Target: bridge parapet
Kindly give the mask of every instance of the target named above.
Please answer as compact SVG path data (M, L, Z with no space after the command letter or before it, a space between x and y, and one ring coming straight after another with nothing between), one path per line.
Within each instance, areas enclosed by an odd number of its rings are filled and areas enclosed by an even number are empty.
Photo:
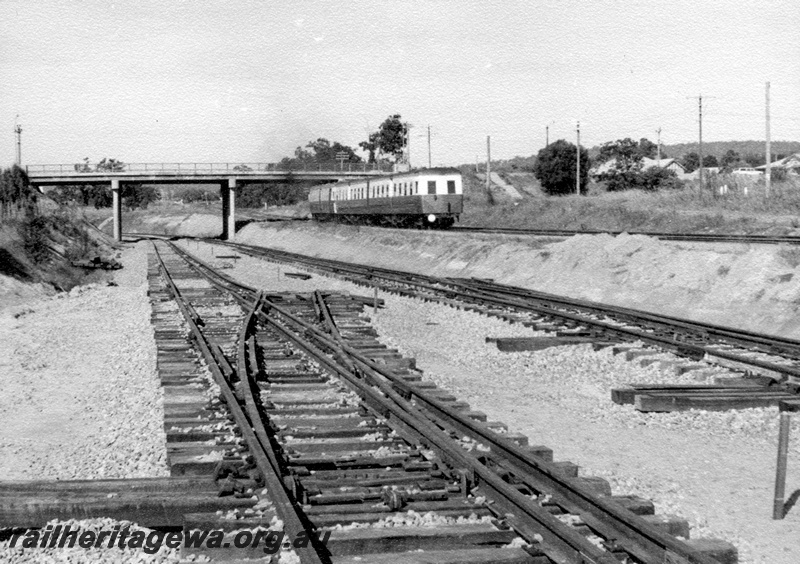
M95 165L85 163L69 164L36 164L26 165L26 171L29 176L80 175L122 175L127 176L141 174L146 176L164 174L185 176L228 175L242 176L269 173L281 174L298 173L315 173L384 174L392 172L394 165L386 163L367 163L337 162L315 163L145 163L120 163L116 166L99 168Z

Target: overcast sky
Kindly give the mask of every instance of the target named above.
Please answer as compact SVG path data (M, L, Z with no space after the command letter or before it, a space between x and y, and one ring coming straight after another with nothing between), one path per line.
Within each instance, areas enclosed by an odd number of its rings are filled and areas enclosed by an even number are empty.
M493 159L535 154L545 144L545 127L550 124L550 139L566 138L574 142L576 120L581 120L581 144L589 146L624 137L655 139L660 126L664 144L697 140L697 95L704 95L704 140L765 139L765 80L772 83L772 140L800 140L800 1L724 1L671 0L614 2L461 0L366 2L342 1L108 1L0 0L0 166L13 163L15 116L23 127L23 163L66 163L112 157L128 162L274 162L318 136L356 146L390 114L399 113L412 124L412 165L427 165L427 126L431 125L433 165L454 165L485 157L486 136L491 134Z

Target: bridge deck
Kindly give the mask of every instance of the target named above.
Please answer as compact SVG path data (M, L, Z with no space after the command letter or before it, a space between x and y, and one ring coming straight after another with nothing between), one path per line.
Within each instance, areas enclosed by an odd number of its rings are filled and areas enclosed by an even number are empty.
M119 170L97 170L89 166L69 164L43 165L26 165L26 171L32 184L39 185L74 184L104 184L113 181L161 184L180 183L220 183L230 180L235 180L239 184L285 181L289 179L331 181L348 178L379 176L391 173L392 165L360 163L348 163L332 165L310 165L305 167L258 163L238 164L224 163L127 163Z

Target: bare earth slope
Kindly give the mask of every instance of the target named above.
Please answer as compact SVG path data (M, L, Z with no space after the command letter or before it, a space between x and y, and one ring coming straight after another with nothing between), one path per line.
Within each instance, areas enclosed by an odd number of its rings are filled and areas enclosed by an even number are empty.
M492 278L499 282L565 295L792 337L800 339L800 323L797 300L800 296L800 276L795 275L800 256L799 250L766 245L712 244L666 242L643 236L578 236L558 241L526 237L471 235L442 232L406 231L338 226L320 226L312 223L283 226L251 223L237 234L237 241L314 255L407 270L417 270L444 276Z

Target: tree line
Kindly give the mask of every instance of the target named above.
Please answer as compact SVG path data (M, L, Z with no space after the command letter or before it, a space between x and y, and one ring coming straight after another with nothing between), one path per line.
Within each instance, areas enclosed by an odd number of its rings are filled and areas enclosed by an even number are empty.
M10 168L1 169L0 178L0 214L3 218L12 217L21 214L35 214L37 209L36 205L39 193L31 184L25 171L15 164Z
M617 191L633 189L651 190L679 188L681 184L675 172L668 170L661 165L646 167L644 159L670 158L664 148L659 151L657 144L644 137L637 141L630 138L607 142L592 151L596 153L591 159L587 150L581 147L581 193L585 193L590 167L596 169L604 164L609 163L600 173L595 174L596 180L604 182L608 191ZM533 164L518 158L516 162L535 174L546 193L554 195L575 193L576 183L576 145L560 139L539 151ZM762 166L765 162L765 155L756 153L740 153L731 147L719 158L712 154L703 155L703 167L719 169L719 173L729 173L738 168ZM683 168L687 174L700 168L700 155L693 150L675 159ZM773 178L778 180L786 174L780 169L773 172ZM788 155L779 153L775 157L779 159Z

